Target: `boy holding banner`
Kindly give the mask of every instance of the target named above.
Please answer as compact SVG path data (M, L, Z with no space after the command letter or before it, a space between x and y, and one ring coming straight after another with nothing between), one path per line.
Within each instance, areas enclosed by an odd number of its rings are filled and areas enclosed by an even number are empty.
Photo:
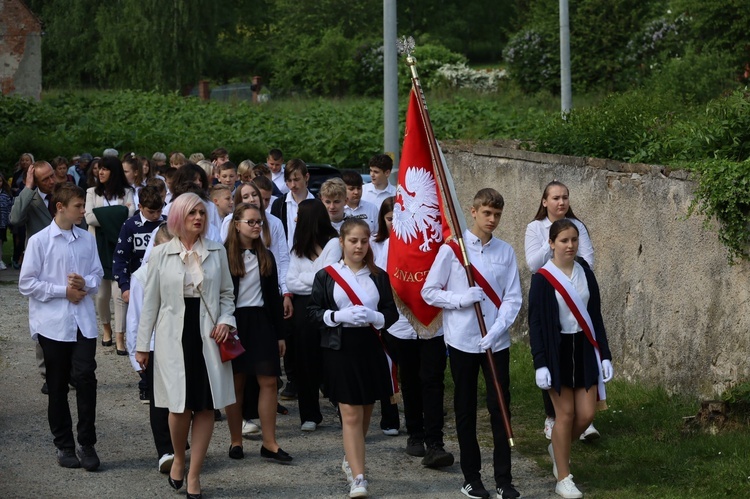
M504 200L496 190L487 187L475 194L471 213L475 225L463 235L476 286L470 288L458 246L454 239L441 247L425 281L421 294L426 303L443 309L443 322L445 342L448 346L451 371L455 387L454 404L461 465L464 476L463 495L474 498L487 498L491 495L483 486L480 473L481 457L476 434L477 398L477 383L480 366L488 387L493 385L486 350L491 349L506 406L510 407L509 358L510 339L508 330L516 318L522 303L520 283L515 253L509 244L493 236L502 215ZM495 391L488 388L486 402L490 417L494 445L493 460L497 497L503 499L521 497L512 484L510 448ZM474 306L478 302L488 330L486 337L482 337Z

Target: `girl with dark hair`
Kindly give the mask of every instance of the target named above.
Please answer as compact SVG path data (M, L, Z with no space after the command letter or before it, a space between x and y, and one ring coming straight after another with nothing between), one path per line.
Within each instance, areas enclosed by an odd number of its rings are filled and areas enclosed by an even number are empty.
M143 156L139 156L138 160L140 164L142 175L142 186L146 185L148 180L155 177L157 172L155 170L149 159Z
M604 384L614 377L610 352L601 312L601 301L598 285L592 269L575 261L579 245L578 225L569 219L560 219L551 224L548 243L552 256L532 277L529 294L529 334L537 387L549 393L557 415L548 449L553 462L553 474L558 481L554 492L566 498L584 497L573 482L569 462L572 441L578 439L593 421L598 399L602 404L606 398Z
M87 175L87 184L88 188L97 187L99 180L98 176L99 168L100 158L93 158L90 164Z
M316 273L307 309L307 319L320 329L324 371L324 386L329 399L337 403L341 414L343 441L345 456L342 467L350 484L349 497L367 497L367 483L365 479L365 440L375 402L390 397L395 391L389 359L382 345L380 334L395 323L398 317L387 273L376 267L369 244L370 230L366 222L359 219L347 219L342 226L339 242L343 256L341 260L325 267ZM297 233L303 228L304 224L298 224Z
M339 259L340 255L337 231L332 227L324 204L318 198L300 201L297 217L297 222L286 281L287 288L293 295L293 340L295 347L295 378L302 431L314 431L322 421L318 393L321 379L320 348L320 333L317 326L306 319L306 312L316 272Z
M387 255L388 247L388 241L393 218L393 210L395 199L396 198L392 196L385 199L382 204L378 213L377 222L378 232L373 235L371 239L370 244L377 262L384 251ZM386 268L382 266L380 268Z
M112 156L102 158L99 163L98 174L99 183L94 187L90 187L86 192L85 217L89 230L96 238L100 261L104 270L104 277L96 297L96 309L104 330L102 340L102 346L111 346L113 337L110 323L111 313L109 303L111 298L114 298L115 336L117 355L127 355L124 335L127 305L124 301L112 271L113 257L120 230L124 222L133 215L136 209L133 190L129 185L120 160Z
M255 376L260 389L258 397L258 412L260 417L263 442L260 451L262 457L285 463L290 462L293 458L280 448L275 438L277 378L281 375L280 360L285 351L282 323L283 313L274 256L266 247L260 235L264 226L263 210L254 205L240 203L235 209L225 245L234 286L235 304L235 317L240 340L245 349L244 353L232 361L236 402L226 407L227 419L231 437L229 458L241 459L245 456L242 447L243 401L247 376Z
M11 179L11 191L14 198L18 196L20 192L24 187L28 169L35 161L32 153L23 153L19 158L14 172ZM20 269L22 256L24 252L26 239L26 225L12 226L11 231L13 235L13 253L11 262L13 269Z

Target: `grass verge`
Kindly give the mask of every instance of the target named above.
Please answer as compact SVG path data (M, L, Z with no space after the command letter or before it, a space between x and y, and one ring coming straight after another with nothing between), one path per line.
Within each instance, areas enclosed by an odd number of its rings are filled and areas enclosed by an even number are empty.
M595 424L603 438L591 443L575 442L572 453L572 474L587 498L676 498L748 497L750 493L750 432L746 416L727 425L727 429L716 435L687 429L683 417L697 415L701 401L685 396L670 395L660 388L615 378L608 386L608 410L597 413ZM551 476L551 464L546 450L548 443L542 432L544 417L540 391L536 388L530 352L526 343L516 341L511 348L511 397L512 423L517 450L523 455L536 461L543 471ZM479 388L480 441L485 445L491 445L491 435L484 402L485 387L480 375ZM446 373L446 407L452 412L452 383L448 369Z

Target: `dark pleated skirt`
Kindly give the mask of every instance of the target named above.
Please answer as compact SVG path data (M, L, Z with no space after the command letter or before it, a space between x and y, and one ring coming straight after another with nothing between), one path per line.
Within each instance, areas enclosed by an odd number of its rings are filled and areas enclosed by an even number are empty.
M585 333L580 331L574 334L561 334L560 353L560 369L561 385L573 388L585 387L584 368L584 342L588 341L585 337Z
M243 307L235 310L238 334L246 353L232 360L232 367L235 374L259 375L276 377L281 375L279 351L277 336L273 328L267 309L263 307Z
M373 404L377 401L389 398L393 394L388 365L384 350L375 332L369 327L361 328L344 328L342 332L342 346L340 350L333 350L326 348L322 348L322 354L325 390L326 394L331 401L354 405L366 405Z
M184 298L185 310L182 339L182 344L185 367L186 391L186 410L198 411L214 409L213 400L203 350L203 343L200 331L200 298Z

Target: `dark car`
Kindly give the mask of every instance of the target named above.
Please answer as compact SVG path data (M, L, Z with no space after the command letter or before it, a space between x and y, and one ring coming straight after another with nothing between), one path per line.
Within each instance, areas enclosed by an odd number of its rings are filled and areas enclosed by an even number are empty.
M329 164L324 164L308 163L307 167L309 175L308 190L317 198L321 186L325 181L331 178L341 178L342 176L340 170Z

